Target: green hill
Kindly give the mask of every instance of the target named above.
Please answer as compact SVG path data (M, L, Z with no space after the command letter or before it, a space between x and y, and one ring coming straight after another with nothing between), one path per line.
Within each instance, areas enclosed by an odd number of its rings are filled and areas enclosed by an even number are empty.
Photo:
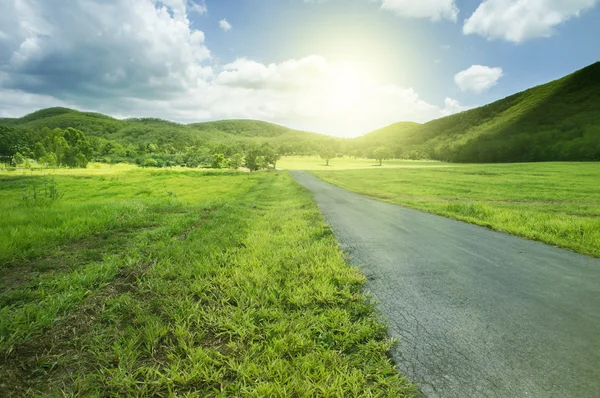
M522 92L488 105L420 125L395 124L362 137L362 145L378 146L385 140L394 152L408 155L416 154L434 159L457 162L502 162L600 160L600 61L564 78Z
M21 118L11 119L0 119L0 126L16 128L23 130L38 130L46 127L51 129L72 127L82 131L86 136L95 137L118 142L124 145L155 144L164 145L168 143L179 150L191 145L204 146L212 146L224 144L240 145L244 146L252 142L259 144L270 142L286 148L288 152L309 152L315 150L321 141L329 138L322 135L300 131L274 124L255 120L226 120L185 125L155 118L137 118L121 120L97 113L83 112L66 108L49 108L34 112Z

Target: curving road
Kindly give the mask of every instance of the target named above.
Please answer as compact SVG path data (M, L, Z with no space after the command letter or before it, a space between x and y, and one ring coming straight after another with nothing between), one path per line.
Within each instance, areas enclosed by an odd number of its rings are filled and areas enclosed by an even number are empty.
M290 171L297 181L312 192L327 221L353 264L362 266L368 279L367 290L375 296L379 310L390 324L390 334L401 342L392 352L400 370L416 383L427 397L461 398L472 397L578 397L600 397L600 260L449 219L370 199L330 185L303 171Z

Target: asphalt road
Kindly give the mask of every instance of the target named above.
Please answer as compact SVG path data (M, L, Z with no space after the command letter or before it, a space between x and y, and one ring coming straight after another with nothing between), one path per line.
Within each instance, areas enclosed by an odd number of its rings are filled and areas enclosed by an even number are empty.
M390 324L390 334L401 342L392 352L400 370L418 385L426 397L579 397L600 397L600 260L464 223L363 197L323 182L307 172L292 171L293 178L312 192L327 221L353 264L360 265L367 276L367 290L375 296L379 310Z

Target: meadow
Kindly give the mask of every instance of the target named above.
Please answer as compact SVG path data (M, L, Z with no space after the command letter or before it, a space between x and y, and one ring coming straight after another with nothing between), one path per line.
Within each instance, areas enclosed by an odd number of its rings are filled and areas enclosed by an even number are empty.
M375 170L387 169L404 168L454 167L455 165L448 163L424 160L419 161L413 160L401 160L397 159L387 160L380 167L378 162L372 159L364 159L347 156L338 158L331 159L328 167L324 160L317 156L287 156L281 158L276 165L278 169L292 170L323 171L366 169Z
M243 173L230 171L170 170L146 170L126 165L107 167L92 164L85 170L32 171L0 171L0 396L277 396L341 396L392 397L415 396L415 388L398 373L386 355L392 343L368 298L362 292L364 278L359 269L349 266L309 193L297 185L286 172Z
M588 255L600 257L600 163L559 163L485 164L452 164L432 162L384 161L384 167L376 167L373 160L332 159L330 167L325 167L323 161L315 157L311 158L282 159L279 166L309 170L323 180L346 189L381 200L433 213L549 244Z

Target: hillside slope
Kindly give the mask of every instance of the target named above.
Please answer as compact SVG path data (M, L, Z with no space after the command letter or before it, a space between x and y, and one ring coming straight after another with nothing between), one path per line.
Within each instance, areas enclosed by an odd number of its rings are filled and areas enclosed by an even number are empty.
M48 108L32 113L21 118L9 119L0 119L0 126L36 130L46 127L64 129L71 127L80 130L90 137L98 137L119 142L123 144L170 144L177 148L182 148L191 145L247 144L251 142L259 144L270 142L286 146L294 150L318 146L319 142L329 138L322 135L300 131L274 124L255 120L226 120L185 125L159 119L147 118L138 118L121 120L97 113L83 112L66 108Z
M461 162L502 162L580 160L600 160L600 62L555 81L524 91L488 105L419 125L396 124L371 133L362 138L366 145L379 145L383 136L394 151L406 154L417 152L438 160Z

